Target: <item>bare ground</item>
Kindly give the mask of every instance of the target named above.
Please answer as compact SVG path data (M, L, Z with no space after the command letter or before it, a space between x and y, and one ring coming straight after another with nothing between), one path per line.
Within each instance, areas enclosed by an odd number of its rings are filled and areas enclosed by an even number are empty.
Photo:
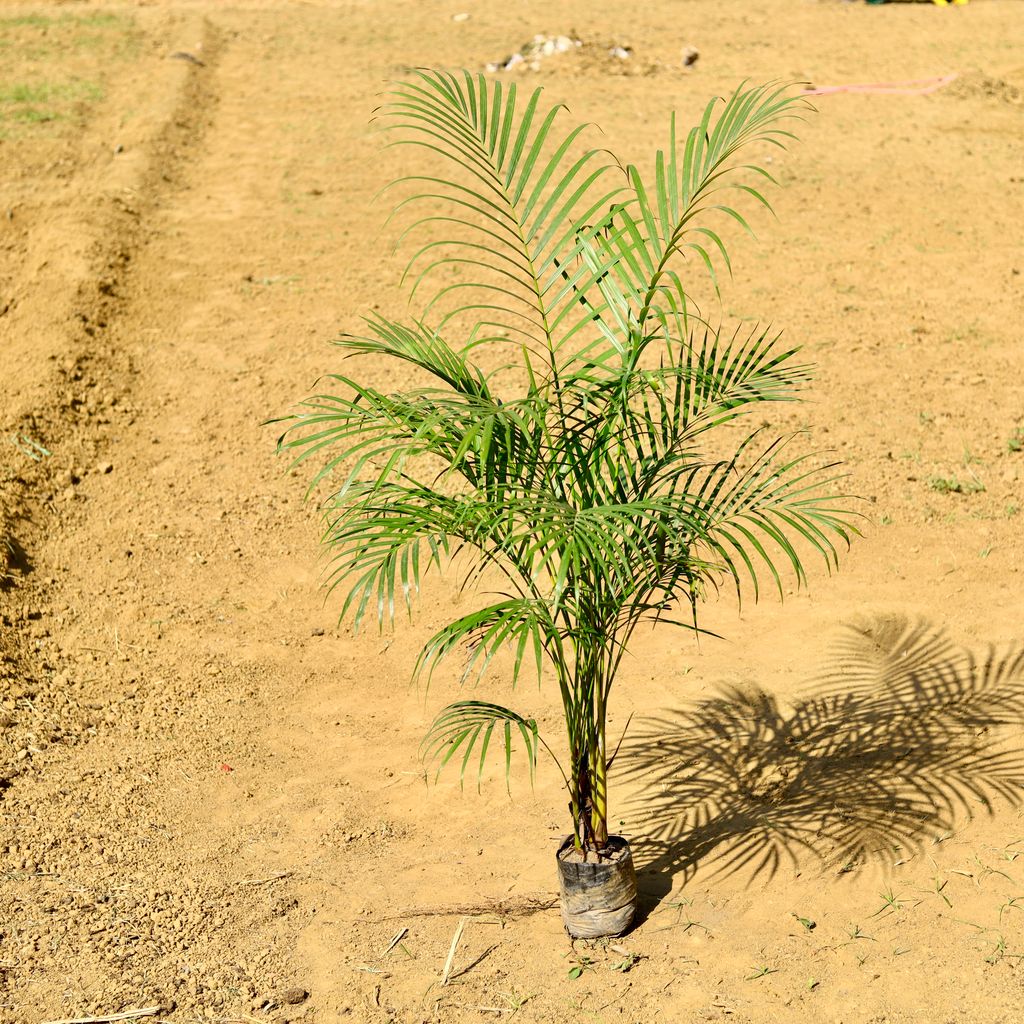
M968 7L751 2L539 5L453 7L448 4L195 3L0 5L0 435L0 1018L21 1024L160 1005L159 1018L174 1021L774 1020L1002 1022L1018 1018L1024 904L1022 599L1024 472L1020 321L1024 293L1021 15L1013 0L977 0ZM393 636L353 635L317 593L317 517L263 427L336 365L327 342L369 308L404 310L377 187L402 167L365 129L381 83L413 65L482 67L537 33L575 32L591 45L517 75L601 125L613 149L639 160L663 140L670 110L692 121L708 98L747 78L839 83L900 81L960 72L955 83L931 95L823 95L797 149L778 158L779 222L759 221L760 243L739 243L724 314L775 320L820 366L812 402L789 417L843 457L873 520L838 574L778 603L708 608L709 624L730 640L695 646L671 633L643 639L621 685L614 723L639 715L615 795L640 867L644 920L617 948L568 944L552 905L554 845L567 824L555 778L461 793L454 778L426 787L415 751L425 723L455 690L455 670L424 695L406 684L417 646L466 596L435 582L414 624ZM557 734L552 694L524 689L516 700ZM456 925L469 915L448 986L439 983ZM609 43L631 44L634 64L604 58ZM498 670L483 685L496 698L508 689ZM678 68L682 46L701 51L691 70Z

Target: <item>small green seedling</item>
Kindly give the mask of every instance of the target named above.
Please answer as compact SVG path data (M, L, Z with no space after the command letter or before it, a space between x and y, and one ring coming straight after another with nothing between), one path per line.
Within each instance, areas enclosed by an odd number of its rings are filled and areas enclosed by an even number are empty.
M570 967L567 973L568 978L575 980L581 977L586 970L595 970L593 958L585 956L580 956L572 967Z
M1024 900L1023 896L1016 896L1008 899L1005 903L1000 906L999 911L998 918L1001 923L1004 912L1013 909L1024 910L1024 906L1020 906L1020 901Z
M1014 848L1023 840L1015 840L1005 846L1001 852L1002 858L1012 863L1024 852Z
M928 479L928 487L935 492L947 494L968 494L985 492L985 486L977 478L964 482L955 477L941 477L935 476Z
M610 965L610 970L622 973L627 973L643 959L639 954L629 953L622 960Z
M1002 935L999 935L995 946L990 954L985 958L985 962L991 965L998 963L1003 957L1007 955L1007 949L1005 939Z
M977 882L980 889L980 883L990 875L995 874L1000 876L1013 884L1016 884L1014 879L1004 871L992 868L982 862L976 854L973 859L980 869L980 871L977 877Z
M884 913L894 913L904 908L904 906L912 902L916 906L920 901L918 900L912 901L896 895L891 887L879 894L883 901L882 906L871 916L876 917Z
M953 905L949 898L945 894L944 890L948 884L948 879L941 880L937 875L933 879L933 892L943 900L951 910Z
M778 969L765 966L758 968L750 968L754 972L742 980L749 981L756 980L774 973L778 973Z
M802 917L793 912L791 916L793 916L807 932L813 931L817 926L816 922L810 918Z
M657 930L665 930L682 925L684 934L695 928L701 929L706 935L711 935L711 930L701 922L696 921L687 913L683 921L684 909L692 906L693 902L692 898L680 897L679 899L665 904L666 908L677 910L677 917L675 922Z
M527 1002L535 997L536 993L525 996L520 996L514 990L497 993L506 1003L508 1008L502 1008L502 1012L507 1012L510 1017L515 1015Z

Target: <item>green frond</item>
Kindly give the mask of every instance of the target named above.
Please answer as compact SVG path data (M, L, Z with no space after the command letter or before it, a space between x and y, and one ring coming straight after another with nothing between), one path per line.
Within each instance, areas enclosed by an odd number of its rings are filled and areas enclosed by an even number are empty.
M486 272L467 289L488 295L495 308L513 322L525 320L530 336L550 350L557 344L551 323L575 305L560 286L560 268L569 266L578 258L580 234L586 234L592 221L600 221L623 187L601 184L614 165L595 148L580 148L585 125L560 134L555 124L562 105L542 109L540 88L520 104L516 87L465 72L462 76L422 69L410 80L393 85L378 115L384 129L396 136L391 145L413 145L432 152L450 173L406 176L389 186L410 186L413 192L397 203L395 213L411 205L441 201L451 209L446 215L417 221L418 225L444 226L447 236L417 250L405 270L417 288L438 269L454 263ZM450 300L447 317L479 307L456 298L461 285L436 293L434 302ZM483 245L498 262L477 259L472 252Z
M482 779L489 748L496 731L504 753L506 787L510 785L512 755L516 736L522 739L528 763L531 784L534 780L540 741L536 720L522 717L512 710L491 703L476 701L461 701L452 704L442 710L433 721L421 745L421 758L426 763L438 762L435 778L456 755L460 756L460 785L464 785L466 769L471 760L476 760L478 790Z
M765 196L742 179L751 172L772 181L767 171L734 159L743 148L758 141L782 145L794 135L778 126L783 121L797 117L809 104L800 97L786 94L785 87L740 88L720 105L718 100L708 104L701 122L689 131L678 163L674 120L671 127L669 154L656 154L654 182L649 186L637 166L630 165L626 170L632 196L618 204L608 218L605 266L617 284L619 321L626 317L633 327L629 335L635 361L653 340L673 331L673 322L681 320L686 327L688 300L671 268L674 258L695 255L718 291L716 257L731 274L731 260L722 234L702 221L711 216L725 217L750 230L746 220L731 201L722 200L730 192L772 209ZM650 330L647 323L653 320L663 330ZM571 372L573 357L562 370Z
M335 343L347 353L391 357L414 365L442 381L456 391L465 395L484 396L489 394L486 378L481 370L448 344L440 333L418 321L412 326L404 325L379 317L367 319L367 325L373 333L369 336L345 335Z
M526 665L533 665L539 682L545 654L557 664L565 653L558 627L552 618L550 604L531 598L508 598L450 622L429 640L421 651L414 670L414 676L429 679L440 661L456 650L468 647L468 656L459 682L480 678L496 653L503 648L511 648L513 655L512 682L514 686Z
M450 554L452 532L458 529L458 510L441 494L391 485L380 485L350 490L339 502L340 507L336 513L330 507L324 541L330 554L324 576L328 594L343 586L345 595L340 614L342 619L351 612L356 630L371 608L380 627L393 622L399 603L411 613L413 598L419 591L422 572L429 566L440 567Z
M799 541L822 558L828 571L838 566L839 542L848 548L853 536L860 535L848 506L852 498L834 493L833 486L841 478L832 472L838 464L818 465L813 454L802 454L786 460L782 454L792 437L776 440L752 460L748 467L741 470L739 456L705 474L697 492L708 516L701 542L720 561L740 592L743 577L749 578L756 600L759 590L759 568L771 576L781 597L784 585L777 563L780 557L788 564L798 585L806 584L807 576ZM750 446L757 434L750 435L742 448Z

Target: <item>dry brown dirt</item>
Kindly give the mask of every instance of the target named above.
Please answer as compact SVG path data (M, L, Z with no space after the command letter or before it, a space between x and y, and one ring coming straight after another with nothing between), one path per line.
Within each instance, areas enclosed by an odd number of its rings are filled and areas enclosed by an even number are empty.
M566 3L142 1L136 4L0 4L0 1020L21 1024L158 1006L167 1021L651 1021L1006 1022L1018 1020L1024 979L1024 690L1022 305L1024 301L1024 4L976 0L968 6L707 0L639 5ZM843 457L871 518L839 573L777 603L711 605L706 623L729 639L695 645L670 631L642 638L620 681L613 730L637 713L613 792L616 827L634 842L643 900L642 922L620 943L569 946L552 903L555 846L567 823L555 775L460 793L456 777L426 786L416 747L430 715L457 691L455 666L425 694L406 682L419 643L468 597L435 581L414 623L393 635L354 635L317 591L317 517L261 422L288 410L337 359L327 343L368 309L405 310L377 187L404 167L365 128L382 83L412 65L482 68L538 33L574 33L592 45L514 74L601 126L616 152L639 161L662 141L671 110L692 121L708 98L750 77L832 84L905 81L959 72L956 82L930 95L823 95L798 147L776 158L779 222L758 219L759 243L737 240L725 315L773 319L819 364L813 400L787 417ZM514 699L558 736L552 693L524 687ZM448 985L439 984L454 932L467 915ZM634 64L602 59L610 43L632 45ZM508 687L496 670L479 693L502 700ZM701 56L685 73L678 56L689 45Z

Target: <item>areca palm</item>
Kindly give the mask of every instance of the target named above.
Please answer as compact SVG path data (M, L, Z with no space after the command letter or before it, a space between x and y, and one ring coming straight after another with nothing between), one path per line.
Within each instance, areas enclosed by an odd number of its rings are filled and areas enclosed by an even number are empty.
M421 380L403 390L383 391L349 374L332 375L330 389L306 400L280 443L301 461L319 462L313 483L330 480L324 539L329 552L328 586L342 593L342 612L387 624L412 600L423 574L462 552L473 559L469 583L485 572L505 582L495 600L447 624L424 646L415 671L428 676L445 656L469 645L465 676L479 676L499 649L511 649L513 680L525 671L551 675L561 696L567 733L561 758L532 719L489 701L461 700L439 713L424 743L426 757L481 772L491 751L502 749L507 771L517 738L525 747L531 773L541 745L555 756L566 782L576 849L600 854L608 842L608 704L622 659L638 626L651 620L698 631L698 603L724 581L756 595L765 578L781 589L784 569L803 583L808 552L832 566L854 530L845 503L832 496L834 473L788 443L734 423L769 402L794 400L809 370L772 330L725 331L697 314L686 280L732 270L721 226L746 226L743 204L769 205L761 189L773 181L764 168L741 158L744 149L786 145L805 103L780 87L745 87L707 107L699 124L677 140L674 121L651 178L584 143L585 127L559 131L559 108L478 74L421 71L391 89L377 116L393 143L426 151L428 170L399 180L396 212L410 215L403 236L419 237L405 274L414 295L433 289L419 316L403 323L372 315L363 333L337 342L345 354L407 365Z

